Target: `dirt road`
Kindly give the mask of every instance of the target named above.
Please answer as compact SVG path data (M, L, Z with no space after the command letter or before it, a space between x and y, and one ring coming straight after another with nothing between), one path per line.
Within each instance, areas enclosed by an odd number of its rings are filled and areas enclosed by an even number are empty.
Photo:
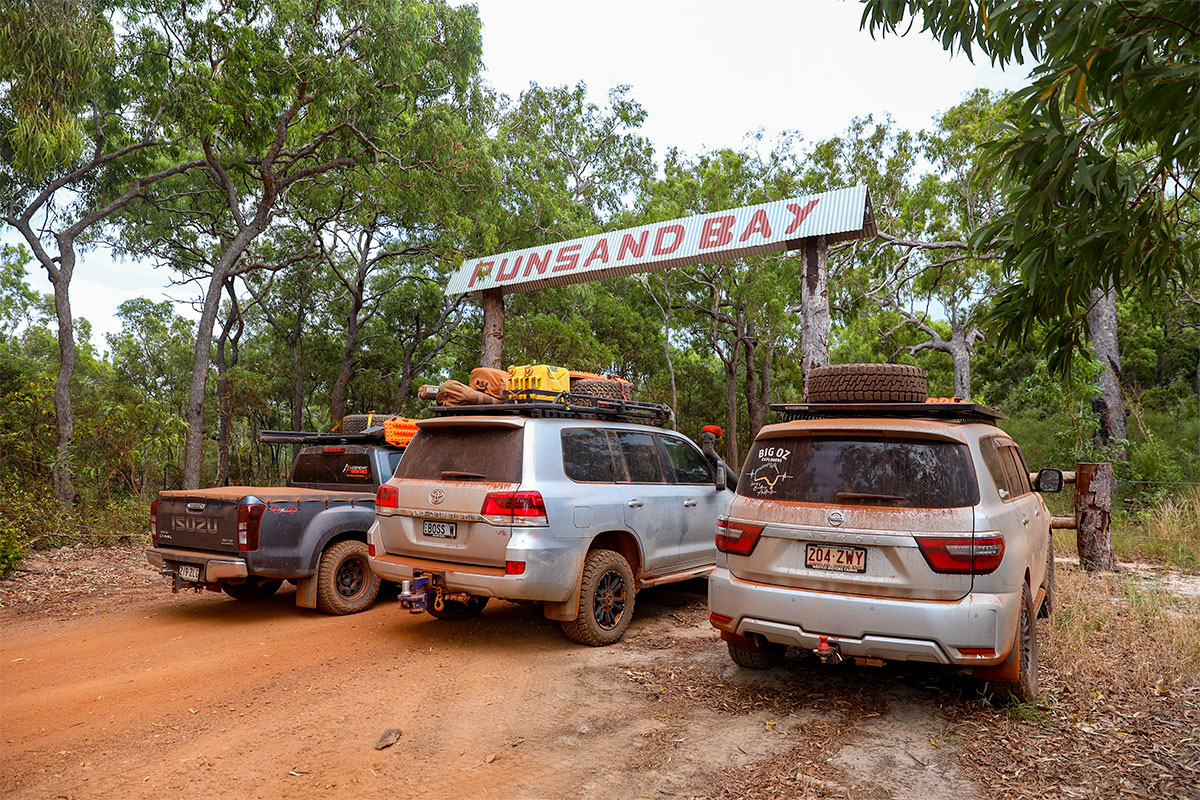
M343 797L584 798L759 795L923 798L980 796L977 787L958 776L937 700L946 687L906 670L814 672L798 659L763 676L734 669L706 621L701 581L641 593L634 625L622 645L596 649L572 644L534 607L493 602L479 620L455 624L407 614L393 600L355 617L334 618L295 608L291 591L252 605L213 594L169 594L147 567L133 582L69 601L29 600L1 609L0 795L7 798L194 798L234 793L241 798ZM378 752L374 746L384 730L403 730L396 745Z

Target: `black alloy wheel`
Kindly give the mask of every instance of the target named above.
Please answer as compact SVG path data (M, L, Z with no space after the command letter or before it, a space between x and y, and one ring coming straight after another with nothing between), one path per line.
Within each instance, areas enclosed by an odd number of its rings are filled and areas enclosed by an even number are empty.
M611 569L602 574L598 582L594 598L594 613L597 624L605 630L612 630L618 626L625 611L627 590L624 578L616 569Z

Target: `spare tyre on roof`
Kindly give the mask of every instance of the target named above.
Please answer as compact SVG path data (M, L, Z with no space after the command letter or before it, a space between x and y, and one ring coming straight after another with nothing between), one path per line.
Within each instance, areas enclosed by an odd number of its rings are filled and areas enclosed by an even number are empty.
M810 403L836 403L859 402L869 403L902 402L923 403L927 398L928 383L925 371L920 367L895 364L845 364L810 368L805 388L805 400Z

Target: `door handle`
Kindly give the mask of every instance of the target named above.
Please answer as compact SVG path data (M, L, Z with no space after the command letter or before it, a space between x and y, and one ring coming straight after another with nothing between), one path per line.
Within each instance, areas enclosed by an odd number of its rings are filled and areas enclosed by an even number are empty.
M693 507L697 505L697 501L693 499L688 499L683 501L683 507Z
M1022 520L1023 525L1028 525L1030 520L1026 517L1025 516Z
M639 499L633 499L628 502L628 506L632 508L640 508L645 504Z

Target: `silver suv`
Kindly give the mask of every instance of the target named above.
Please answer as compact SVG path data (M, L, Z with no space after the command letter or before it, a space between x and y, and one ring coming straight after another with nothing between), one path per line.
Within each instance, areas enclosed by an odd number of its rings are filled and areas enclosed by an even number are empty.
M381 577L402 583L401 601L414 610L427 610L437 618L461 620L479 615L490 598L545 602L544 615L560 622L569 639L591 645L615 643L629 625L638 588L707 575L715 561L713 529L728 498L722 469L685 436L649 425L585 418L541 418L497 412L422 420L395 475L377 491L376 522L369 532L370 566Z
M965 667L1009 696L1028 701L1038 692L1035 617L1050 614L1053 588L1053 557L1049 515L1016 444L994 424L999 412L968 403L815 404L776 407L799 419L763 427L748 453L734 500L717 524L718 563L709 580L710 620L727 642L732 660L746 668L767 668L779 662L788 646L811 650L825 663L854 658L859 664L882 665L884 660L917 661ZM1059 470L1045 470L1037 476L1038 491L1059 491L1063 477Z

